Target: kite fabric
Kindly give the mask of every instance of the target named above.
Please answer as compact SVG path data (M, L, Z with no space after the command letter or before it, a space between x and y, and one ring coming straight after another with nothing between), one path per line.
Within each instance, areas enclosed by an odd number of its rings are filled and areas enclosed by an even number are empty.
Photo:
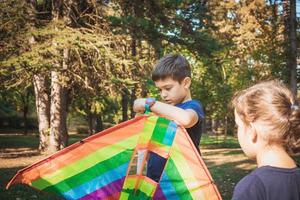
M120 124L89 137L68 147L45 159L19 171L7 185L7 189L14 184L20 183L28 185L39 190L54 193L66 199L80 199L84 200L95 199L114 199L131 200L135 199L186 200L192 199L201 200L220 200L221 197L214 182L208 170L191 140L186 130L172 121L153 115L144 115ZM158 183L146 176L147 160L149 157L149 152L155 153L166 159L166 163ZM144 152L142 159L142 166L137 171L136 161L140 151Z

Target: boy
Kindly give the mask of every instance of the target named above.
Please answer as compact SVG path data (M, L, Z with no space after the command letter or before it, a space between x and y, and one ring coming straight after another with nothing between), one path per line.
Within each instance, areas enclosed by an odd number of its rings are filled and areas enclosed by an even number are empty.
M201 136L201 121L204 117L204 113L200 103L191 99L190 87L191 83L191 69L187 60L182 55L177 55L169 54L160 59L156 65L154 70L152 73L152 79L155 83L156 87L160 90L161 97L164 102L157 101L153 98L143 98L135 100L134 105L134 112L144 112L146 107L154 113L158 115L174 121L186 128L187 131L199 153L199 147ZM150 155L147 167L147 176L157 182L158 182L162 173L166 160L154 153L150 152Z

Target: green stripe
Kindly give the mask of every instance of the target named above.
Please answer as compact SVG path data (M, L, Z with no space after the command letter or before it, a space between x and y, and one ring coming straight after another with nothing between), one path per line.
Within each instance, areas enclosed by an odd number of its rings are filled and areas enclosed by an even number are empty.
M178 197L180 197L180 199L185 200L193 199L188 189L184 183L183 179L179 173L178 170L175 165L174 161L170 158L168 160L165 172L168 176L172 184L176 191Z
M163 143L164 138L166 134L168 126L170 122L170 121L164 118L158 118L153 134L151 140L156 141L160 143Z
M148 199L149 198L154 195L154 192L157 186L152 184L148 182L144 179L140 178L137 176L135 177L127 177L125 180L121 194L120 200L121 199L130 199L135 198L139 199L144 199L144 195L146 195ZM135 191L135 186L137 182L139 182L137 190ZM135 196L134 194L135 193ZM140 196L141 195L143 196ZM130 198L131 197L133 198Z
M184 177L183 184L185 184L193 198L193 199L197 198L198 199L202 199L203 195L200 189L200 185L199 180L196 179L194 173L198 173L192 170L188 162L187 161L188 158L184 157L183 153L182 153L178 143L174 143L172 147L171 157L173 162L177 169L179 174L183 177ZM186 144L182 144L180 145L184 145Z
M123 189L133 189L134 188L137 181L137 178L133 177L127 177L124 182L123 187Z
M158 119L158 117L156 116L152 116L148 118L145 123L144 126L143 130L140 135L139 144L144 144L148 143L148 142L151 138L153 131L155 128L156 123Z
M119 166L129 161L132 155L133 151L134 150L128 150L120 153L116 155L111 158L104 161L98 163L92 167L67 179L64 180L59 183L46 188L45 189L46 191L58 193L63 193L73 188L91 180L97 177L110 170L111 170L112 166L114 167Z
M148 182L144 179L142 180L141 181L141 182L139 186L139 190L146 194L148 196L153 196L154 192L154 191L156 188L156 186Z
M143 192L139 190L134 191L133 189L126 189L121 192L121 194L120 199L123 200L149 200L153 198L149 196Z
M136 144L136 141L139 135L135 135L131 137L118 143L102 148L97 151L86 156L77 161L70 164L56 171L51 174L44 176L37 180L32 182L32 185L37 188L41 190L52 185L56 184L81 172L93 166L98 163L108 159L125 150L127 149L132 150ZM51 165L51 163L48 164Z

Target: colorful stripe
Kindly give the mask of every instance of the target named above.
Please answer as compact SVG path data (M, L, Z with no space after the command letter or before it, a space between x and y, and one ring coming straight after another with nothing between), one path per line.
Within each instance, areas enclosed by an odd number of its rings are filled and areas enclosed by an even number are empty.
M212 199L222 199L217 189L212 180L212 178L205 164L199 155L187 133L183 129L178 133L177 133L173 147L172 147L175 152L177 151L178 155L180 155L181 159L185 160L186 169L189 168L190 175L186 174L183 174L186 180L189 180L191 186L190 190L194 197L205 199L208 195ZM177 164L181 169L184 167ZM178 160L179 163L183 161ZM194 178L191 181L190 178Z
M43 160L29 167L22 170L22 176L26 176L26 179L14 179L16 183L17 181L27 184L31 184L31 182L42 177L53 173L60 169L65 167L71 163L73 163L92 153L97 150L104 148L112 144L117 143L128 138L139 134L144 127L144 124L147 118L143 117L139 117L132 120L125 122L114 127L92 136L83 140L83 143L76 143ZM131 144L135 147L136 141ZM34 166L34 170L30 170L33 168Z
M19 172L8 185L17 182L27 183L38 189L56 193L61 195L67 199L80 199L84 200L93 199L128 199L132 200L139 199L157 199L162 200L167 199L178 200L201 199L221 199L220 195L212 182L211 177L204 163L200 157L187 133L184 129L178 127L176 123L156 116L145 117L145 116L119 125L103 132L90 137L55 154ZM157 183L148 177L136 175L136 170L130 171L133 166L133 162L136 158L133 152L138 152L138 150L145 150L154 152L168 160L159 183ZM134 173L130 176L126 173Z
M151 138L152 141L155 141L159 143L163 143L163 140L167 131L168 127L170 121L165 119L166 118L158 118L156 125Z
M167 196L169 199L180 200L180 199L177 194L176 190L173 185L168 176L165 172L163 172L162 177L160 183L160 185L159 192L160 190L163 195L163 196ZM153 199L161 199L162 194L157 194L157 197ZM172 178L173 180L173 177Z
M147 195L147 196L152 197L157 186L157 184L152 181L152 180L147 177L143 177L143 179L141 179L138 186L139 190Z
M167 180L169 180L173 187L171 190L175 190L176 192L176 196L180 197L179 198L179 199L186 200L193 199L193 198L190 193L189 188L187 188L185 181L182 177L180 173L180 172L172 159L169 159L166 167L165 172L167 176L167 177L164 178L170 177L172 177ZM167 196L169 191L167 191L163 190L166 188L162 188L164 194ZM168 190L170 190L171 187L168 187ZM166 192L166 194L164 193Z
M132 154L133 151L124 151L112 157L111 158L98 163L95 165L69 178L65 179L62 181L54 185L48 187L44 189L49 192L63 193L86 182L87 182L94 178L99 176L109 170L111 166L115 166L116 162L120 165L127 163L130 158L131 158Z
M67 199L78 199L87 195L113 182L124 177L124 173L125 175L129 163L126 163L116 168L105 173L98 177L97 177L90 181L70 190L62 194Z
M168 128L166 132L166 134L164 138L162 143L166 145L171 146L173 144L174 138L176 134L177 128L177 124L175 123L176 122L170 121Z
M146 122L145 122L143 130L140 134L140 139L139 137L138 145L147 145L151 138L153 132L155 128L157 123L158 117L152 116L151 117L150 116Z
M171 146L173 142L174 137L177 129L177 125L175 123L168 120L164 118L158 118L156 125L151 138L151 141L154 141L161 144L165 146Z
M163 182L160 182L157 188L153 197L154 200L167 200L166 196L164 195L161 188L161 183Z
M174 167L176 166L177 171L178 169L178 174L185 178L181 180L191 195L193 200L194 199L203 199L203 195L200 189L201 185L198 179L193 175L197 172L193 172L190 166L188 165L187 160L182 154L182 153L175 142L173 145L171 154L170 159L173 163ZM168 173L173 173L173 167L169 170L165 172L171 177ZM189 155L189 157L193 157L195 156Z
M156 189L157 185L154 181L147 177L143 176L128 176L125 180L123 188L121 194L120 199L129 199L131 200L132 198L137 199L142 199L146 198L147 199L151 199Z
M206 185L206 184L211 182L212 179L205 165L205 164L198 154L198 152L192 148L191 148L193 144L189 137L188 136L186 132L184 135L183 131L176 135L176 138L174 144L172 148L174 149L174 158L177 154L180 158L185 160L185 166L189 168L191 174L189 175L195 177L195 179L200 180L200 185ZM196 160L191 159L191 158L195 158ZM190 139L190 144L189 142Z
M120 192L122 188L122 184L123 184L125 178L121 178L123 179L119 179L91 193L79 199L82 200L99 199L103 199L108 198L116 193L118 193Z
M37 180L32 182L32 185L37 188L41 190L54 184L56 184L81 172L93 166L99 162L101 162L108 159L117 154L121 151L127 148L131 148L130 146L136 142L133 142L137 140L137 136L133 136L116 144L103 148L81 159L76 162L70 164L65 167L60 169L53 173L49 175L44 176Z

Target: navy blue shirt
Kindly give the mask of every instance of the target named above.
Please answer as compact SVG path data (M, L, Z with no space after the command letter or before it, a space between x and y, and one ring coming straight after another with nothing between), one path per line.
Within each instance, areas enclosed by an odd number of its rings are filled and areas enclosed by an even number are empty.
M202 106L199 102L194 100L191 100L186 102L178 104L176 106L183 109L191 109L195 111L197 113L198 117L198 122L192 127L186 129L193 142L193 143L198 151L199 151L199 146L202 132L201 131L201 121L204 117L204 114ZM158 182L162 173L164 166L166 162L166 159L152 152L150 152L150 156L148 161L147 170L147 176L154 180L154 181Z
M204 118L204 112L202 106L199 102L194 100L191 100L186 102L178 104L176 106L183 109L191 109L195 111L197 113L198 117L198 121L193 127L187 128L186 129L194 144L197 150L199 150L200 141L202 133L201 122Z
M233 200L300 200L300 168L296 167L291 169L280 168L268 166L264 166L257 169L239 181L234 190Z

